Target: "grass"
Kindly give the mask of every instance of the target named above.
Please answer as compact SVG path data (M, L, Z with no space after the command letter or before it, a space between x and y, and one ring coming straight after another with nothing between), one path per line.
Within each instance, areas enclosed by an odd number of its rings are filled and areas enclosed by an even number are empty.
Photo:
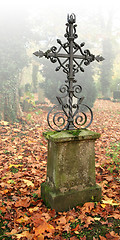
M4 240L2 239L7 240L12 240L12 238L13 237L9 236L4 235L4 234L6 231L10 231L8 227L7 228L8 220L4 221L0 218L0 240ZM1 213L0 212L0 214L1 214Z
M118 234L120 233L119 231L120 221L119 219L109 218L108 219L108 224L106 224L106 220L104 219L101 220L103 221L98 221L98 220L91 224L90 224L88 228L84 228L84 224L86 223L81 223L81 221L80 220L76 222L71 223L71 227L72 229L70 233L64 232L62 236L63 237L66 239L70 239L70 237L74 236L78 238L79 240L82 237L86 236L86 239L89 240L93 240L93 237L100 239L99 236L101 236L106 237L106 233L107 234L112 231L113 231ZM80 227L80 230L74 231L74 229L78 226L79 229Z
M111 173L115 172L119 172L120 160L120 142L116 143L113 144L112 142L110 145L110 148L107 148L107 150L106 157L107 155L110 160L110 163L108 169L110 172Z

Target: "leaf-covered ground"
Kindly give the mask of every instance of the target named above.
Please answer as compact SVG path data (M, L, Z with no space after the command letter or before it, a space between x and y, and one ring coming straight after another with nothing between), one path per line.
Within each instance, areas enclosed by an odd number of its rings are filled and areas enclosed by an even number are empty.
M116 103L110 101L96 100L93 110L94 114L94 120L90 128L90 129L101 133L100 139L96 141L96 145L95 149L96 155L96 181L102 188L102 201L97 203L85 203L83 207L78 206L66 212L60 212L56 213L55 210L48 209L44 204L40 195L40 188L41 184L46 178L47 147L47 143L42 133L48 129L46 118L46 112L43 110L35 111L32 113L26 114L21 122L12 125L4 121L0 121L0 133L1 137L0 142L0 173L1 177L0 184L0 224L1 228L0 233L0 239L25 239L32 240L54 239L58 240L67 239L74 240L78 239L85 240L101 240L110 239L116 240L120 239L119 233L120 219L120 194L120 178L119 174L120 154L120 102Z

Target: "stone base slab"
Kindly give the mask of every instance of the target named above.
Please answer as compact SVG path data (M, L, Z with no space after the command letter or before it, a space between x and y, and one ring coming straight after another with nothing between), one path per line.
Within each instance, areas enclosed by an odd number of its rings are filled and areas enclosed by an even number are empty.
M72 190L62 193L58 191L56 191L49 186L47 182L45 182L41 184L41 196L46 206L56 210L56 212L61 211L66 211L78 205L82 205L86 202L96 202L101 200L101 187L98 185L97 184L93 187L89 187L82 190Z

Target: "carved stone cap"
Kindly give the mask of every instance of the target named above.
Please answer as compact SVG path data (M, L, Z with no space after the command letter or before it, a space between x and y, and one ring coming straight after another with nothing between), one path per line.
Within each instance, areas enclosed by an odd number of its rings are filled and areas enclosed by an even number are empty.
M61 142L76 141L91 140L95 140L99 138L100 136L100 134L93 131L91 131L87 129L79 129L77 130L67 130L59 132L53 131L55 132L51 131L45 132L43 134L47 140L50 140L54 142Z

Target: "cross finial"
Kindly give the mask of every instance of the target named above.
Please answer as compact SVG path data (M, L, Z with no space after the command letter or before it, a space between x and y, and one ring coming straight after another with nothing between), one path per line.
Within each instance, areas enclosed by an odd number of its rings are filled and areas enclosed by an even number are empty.
M68 23L71 23L72 24L76 22L76 16L73 12L70 16L68 13L67 18Z

